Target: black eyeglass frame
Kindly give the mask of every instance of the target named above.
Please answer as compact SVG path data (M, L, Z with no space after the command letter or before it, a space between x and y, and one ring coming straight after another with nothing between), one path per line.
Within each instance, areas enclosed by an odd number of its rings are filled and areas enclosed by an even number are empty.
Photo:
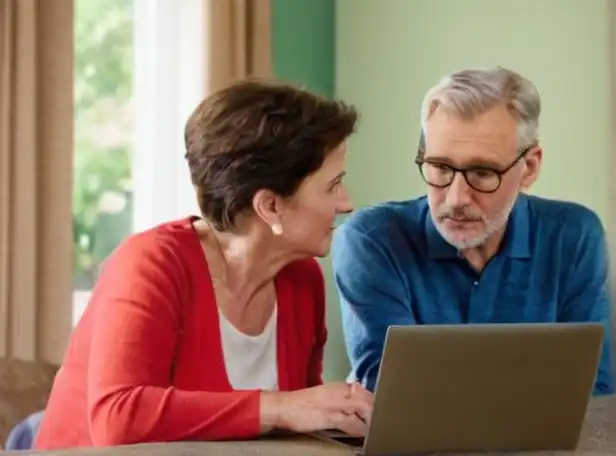
M479 192L488 194L496 192L501 187L503 176L513 168L529 151L535 147L534 145L529 146L520 153L517 156L511 163L504 168L500 169L484 166L474 166L465 168L461 168L445 163L427 160L423 156L425 152L421 146L423 143L423 134L420 143L420 147L415 162L418 167L419 172L425 182L429 185L436 188L445 188L450 186L453 182L457 173L461 173L469 186L473 189ZM452 171L451 178L447 184L438 185L428 182L422 170L422 165L429 164L439 165ZM485 190L476 188L469 180L467 173L472 171L486 171L495 173L498 179L498 185L492 190Z

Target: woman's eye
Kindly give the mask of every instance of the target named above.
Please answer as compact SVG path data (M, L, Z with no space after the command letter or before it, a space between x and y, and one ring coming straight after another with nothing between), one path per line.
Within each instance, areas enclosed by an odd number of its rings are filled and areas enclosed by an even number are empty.
M328 193L332 193L336 191L337 191L341 184L341 180L337 181L332 185L330 187L328 191L330 192Z

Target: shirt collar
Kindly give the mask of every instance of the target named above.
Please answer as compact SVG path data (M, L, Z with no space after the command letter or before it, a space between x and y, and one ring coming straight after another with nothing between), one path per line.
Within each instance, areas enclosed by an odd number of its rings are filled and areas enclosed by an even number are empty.
M507 227L500 251L512 258L530 258L530 217L528 205L528 198L522 193L517 199L512 210L507 223ZM451 259L460 257L458 250L447 242L439 233L434 223L430 214L428 213L425 220L425 229L427 238L428 252L429 259Z

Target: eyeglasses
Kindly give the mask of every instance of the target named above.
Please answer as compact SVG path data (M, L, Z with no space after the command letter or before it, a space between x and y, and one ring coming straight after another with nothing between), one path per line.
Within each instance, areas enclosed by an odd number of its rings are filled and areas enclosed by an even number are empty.
M420 150L420 155L414 160L418 166L421 176L428 185L438 188L446 188L452 184L457 173L461 173L464 177L468 185L475 190L484 193L492 193L498 190L502 181L502 177L516 165L532 148L532 146L526 149L516 157L516 159L503 169L497 169L489 167L479 166L464 168L459 168L448 164L427 160L422 157L423 151Z

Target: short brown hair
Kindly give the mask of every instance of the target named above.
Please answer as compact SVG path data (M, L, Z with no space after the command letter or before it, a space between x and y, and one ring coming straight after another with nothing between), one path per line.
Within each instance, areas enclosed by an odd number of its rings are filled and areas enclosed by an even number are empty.
M338 100L331 100L290 85L258 80L244 80L214 93L199 104L188 120L185 130L186 157L202 214L218 230L234 229L237 216L251 207L254 194L261 189L268 189L284 197L292 196L305 178L320 168L328 153L337 147L354 132L358 117L356 109Z

